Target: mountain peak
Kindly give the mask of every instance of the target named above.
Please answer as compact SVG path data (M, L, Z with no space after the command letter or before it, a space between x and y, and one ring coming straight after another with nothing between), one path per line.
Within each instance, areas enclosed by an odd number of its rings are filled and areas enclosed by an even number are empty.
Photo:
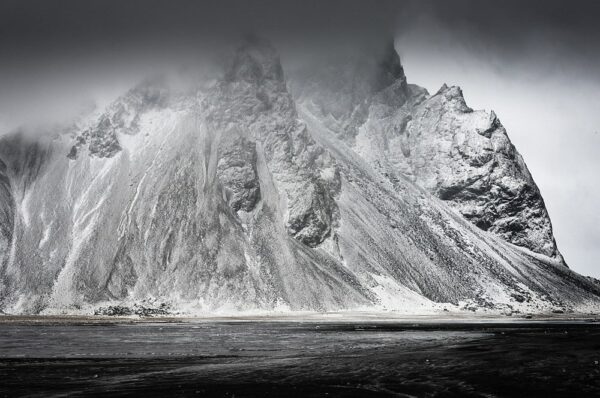
M378 91L387 87L399 80L406 84L406 79L403 68L400 61L400 58L395 48L393 39L389 39L385 45L378 59L378 67L374 87L375 91Z
M225 77L229 81L245 81L251 83L260 83L266 80L280 82L284 81L283 71L278 54L270 42L255 35L246 36L234 55L234 59Z
M472 109L467 105L461 87L454 85L449 87L445 82L434 96L434 97L439 96L446 105L451 109L464 112L472 112Z

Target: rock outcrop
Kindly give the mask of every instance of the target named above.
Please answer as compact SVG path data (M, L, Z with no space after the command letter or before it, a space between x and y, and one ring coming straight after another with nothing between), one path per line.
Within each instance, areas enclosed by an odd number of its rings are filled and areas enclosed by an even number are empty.
M219 180L225 189L229 204L234 211L242 210L248 212L253 210L260 199L260 186L258 174L256 167L257 159L256 144L246 138L242 135L235 132L228 132L219 144L219 151L217 167L217 175Z
M466 218L485 231L491 231L509 242L547 256L561 258L553 236L551 223L541 195L521 156L514 147L500 121L494 112L474 111L467 106L459 87L443 87L439 92L419 105L406 129L406 144L410 155L406 157L415 180L457 210Z
M69 159L76 159L79 149L87 145L90 155L98 157L112 157L122 149L118 138L119 134L132 135L137 134L140 129L140 119L143 114L149 111L165 107L169 100L169 93L164 78L158 77L153 79L148 79L141 83L109 106L107 110L100 115L96 123L82 131L75 139L75 143L67 155Z

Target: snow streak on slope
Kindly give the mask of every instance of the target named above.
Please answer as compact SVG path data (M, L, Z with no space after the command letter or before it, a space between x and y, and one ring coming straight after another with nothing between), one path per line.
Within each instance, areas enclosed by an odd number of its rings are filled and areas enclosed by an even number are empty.
M175 311L211 312L232 311L387 309L415 313L433 311L445 305L502 310L541 311L597 305L600 288L564 266L543 221L545 212L515 233L502 229L510 211L500 212L505 200L516 205L514 215L522 223L522 209L532 204L511 191L498 197L440 196L439 169L458 161L460 173L443 171L447 181L475 172L443 149L446 138L416 137L447 132L437 121L448 118L467 134L481 127L468 116L455 115L421 89L407 84L393 47L385 47L384 58L364 58L359 73L349 72L353 80L367 72L368 80L349 87L343 82L332 87L311 85L295 101L288 88L277 52L261 39L250 39L239 48L221 80L193 93L173 90L163 78L144 81L98 115L60 135L34 138L16 133L0 142L0 194L0 247L2 254L0 309L10 313L74 312L111 303L134 303L149 299L169 303ZM523 181L525 166L517 156L500 159L494 172L483 179ZM490 228L480 228L465 219L464 207L485 206L490 200L495 209ZM431 163L412 160L403 143L414 153L433 147ZM469 159L478 157L478 147L469 147ZM332 112L327 99L339 97Z

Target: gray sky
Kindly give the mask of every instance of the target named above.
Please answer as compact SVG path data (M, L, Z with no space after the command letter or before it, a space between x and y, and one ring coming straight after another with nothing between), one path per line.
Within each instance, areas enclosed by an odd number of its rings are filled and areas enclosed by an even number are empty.
M375 34L388 33L394 36L409 82L421 85L433 93L444 83L460 85L470 107L495 110L530 169L541 190L552 219L559 247L571 267L584 274L600 277L600 178L600 46L600 2L581 0L488 1L484 0L410 1L311 0L295 1L267 0L243 1L239 0L205 1L179 0L79 1L3 0L0 4L0 133L24 122L32 124L75 113L88 97L104 103L145 75L181 63L202 61L205 54L214 53L228 40L248 31L259 31L279 44L288 42L290 46L333 46Z

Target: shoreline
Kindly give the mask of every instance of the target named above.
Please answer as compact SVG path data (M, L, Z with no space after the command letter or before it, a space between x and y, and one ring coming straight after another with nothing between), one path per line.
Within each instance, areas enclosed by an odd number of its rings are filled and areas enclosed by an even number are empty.
M134 315L120 316L94 315L20 315L0 314L0 324L48 325L57 324L123 324L164 323L245 323L249 322L266 323L322 323L333 324L337 323L380 324L432 325L489 324L499 325L503 324L514 325L518 324L559 323L600 323L600 314L580 314L576 313L548 314L521 314L508 316L485 314L447 314L431 315L376 313L361 312L349 313L334 312L324 313L307 313L247 314L181 315L141 316Z

